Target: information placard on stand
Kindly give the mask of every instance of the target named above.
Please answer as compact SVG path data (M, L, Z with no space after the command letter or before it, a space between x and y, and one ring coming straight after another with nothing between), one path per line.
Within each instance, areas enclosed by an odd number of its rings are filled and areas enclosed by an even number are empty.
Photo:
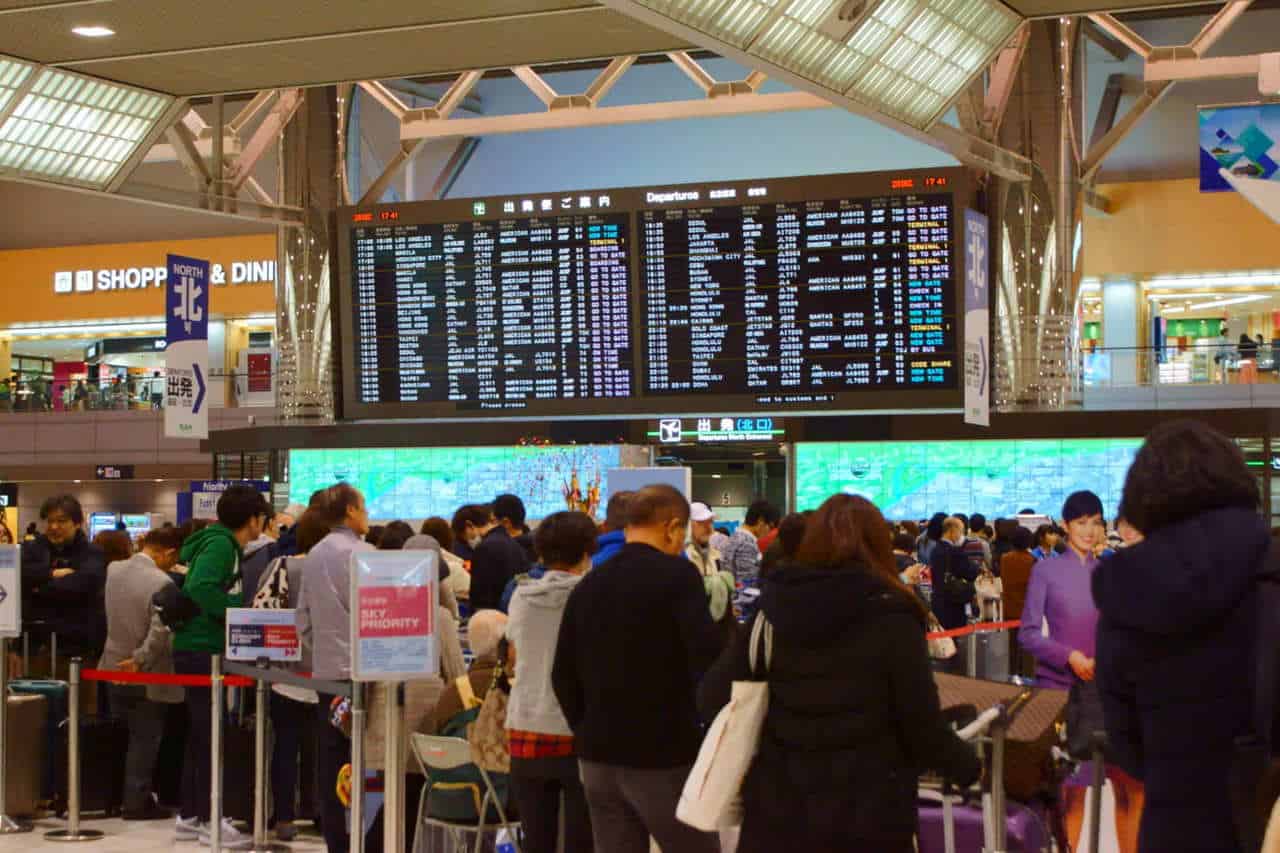
M373 682L418 680L436 676L439 671L439 643L436 633L436 620L438 569L437 555L433 551L358 552L351 555L351 634L352 680Z
M15 638L21 635L22 628L20 570L20 545L0 545L0 637ZM0 812L4 811L0 803Z
M275 662L296 662L301 660L301 644L297 621L297 611L293 609L266 609L235 608L227 610L226 627L226 659L230 661L251 663L263 660Z

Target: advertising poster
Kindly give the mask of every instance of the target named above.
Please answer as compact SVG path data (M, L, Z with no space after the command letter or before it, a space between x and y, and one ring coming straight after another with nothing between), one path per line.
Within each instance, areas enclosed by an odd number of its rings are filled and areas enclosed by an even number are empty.
M1232 176L1280 182L1280 103L1218 107L1203 107L1198 110L1200 177L1201 192L1231 191L1232 185L1219 172L1226 169Z
M988 276L988 217L973 210L966 210L964 221L965 267L965 339L964 379L965 395L965 422L981 426L989 426L990 397L990 334Z
M264 609L235 608L227 610L226 631L226 659L230 661L252 663L262 660L274 662L296 662L301 660L301 644L297 621L297 611L293 609Z
M438 571L437 556L433 551L357 552L351 555L351 580L352 679L356 681L405 681L429 678L439 673L439 643L435 633Z
M20 570L20 545L0 545L0 637L15 638L22 634Z
M177 438L207 438L209 418L206 381L208 349L209 262L175 255L167 255L166 300L166 386L164 398L165 436Z

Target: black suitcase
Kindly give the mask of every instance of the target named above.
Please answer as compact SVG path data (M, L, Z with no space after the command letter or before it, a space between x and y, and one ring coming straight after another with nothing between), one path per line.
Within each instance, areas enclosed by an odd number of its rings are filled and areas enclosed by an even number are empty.
M127 724L123 720L107 717L89 716L80 719L80 808L82 813L115 816L122 811L125 779L125 766L129 738ZM60 813L68 806L68 722L60 727L56 763L58 807Z
M251 721L241 722L233 720L224 727L223 746L223 816L239 822L252 822L254 806L255 760L255 735Z

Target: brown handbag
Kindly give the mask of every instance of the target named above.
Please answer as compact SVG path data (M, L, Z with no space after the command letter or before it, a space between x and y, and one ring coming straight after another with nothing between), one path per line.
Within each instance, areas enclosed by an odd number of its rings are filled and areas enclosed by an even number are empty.
M1067 691L1039 688L1013 719L1006 739L1004 772L1005 788L1008 796L1019 801L1029 801L1039 794L1054 791L1052 748L1059 740L1057 725L1063 718L1067 701ZM936 672L934 676L943 709L959 705L972 705L981 711L1000 703L1010 702L1026 689L1018 685L973 679Z
M493 682L486 694L475 722L468 725L468 738L474 763L486 771L506 774L510 772L510 755L506 731L506 722L509 692L509 684L503 676L503 666L500 662L495 669Z

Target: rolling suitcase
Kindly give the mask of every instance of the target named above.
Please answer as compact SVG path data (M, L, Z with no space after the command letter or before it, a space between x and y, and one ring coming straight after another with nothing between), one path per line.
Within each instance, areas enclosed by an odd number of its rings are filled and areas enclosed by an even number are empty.
M36 695L15 695L7 697L7 713L5 738L6 752L6 765L3 769L6 785L6 800L3 811L10 817L29 817L35 814L42 799L42 774L45 763L47 710L48 704L45 697Z
M46 700L46 712L44 724L40 792L41 799L46 802L53 802L57 796L59 774L56 766L60 728L68 716L69 709L68 700L69 685L65 682L52 680L21 679L12 681L8 685L10 694L40 696Z
M1028 806L1011 802L1006 807L1007 853L1046 853L1050 848L1050 834L1046 818ZM948 853L945 842L946 818L941 797L934 792L922 792L918 805L919 824L918 837L918 853ZM985 813L980 805L955 801L952 797L951 818L953 824L955 853L966 853L985 850Z
M82 812L113 817L122 811L125 779L125 766L129 737L126 721L108 717L89 716L80 718L80 800ZM68 722L59 727L56 764L57 794L60 814L66 807L68 790Z

